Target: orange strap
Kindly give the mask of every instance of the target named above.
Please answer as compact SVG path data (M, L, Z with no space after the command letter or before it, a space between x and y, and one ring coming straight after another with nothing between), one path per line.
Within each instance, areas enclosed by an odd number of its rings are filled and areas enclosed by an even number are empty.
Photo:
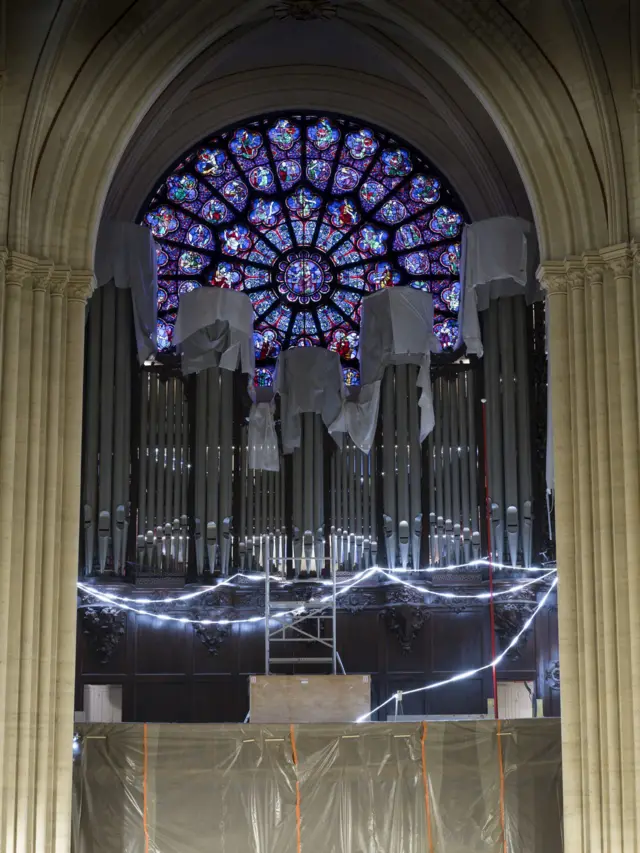
M507 846L506 828L505 819L505 780L503 759L501 733L501 721L497 720L497 727L498 755L500 785L500 816L503 846L503 853L508 853Z
M429 790L427 774L426 757L427 724L425 720L422 723L421 746L422 768L422 773L424 790L426 822L427 828L428 849L429 853L433 853L434 849L433 842L431 820L431 814Z
M296 769L296 822L297 844L297 853L301 853L301 808L300 787L297 775L297 768L298 762L295 738L294 726L290 724L290 734L293 764Z
M143 729L143 828L145 839L145 853L149 853L149 849L150 843L148 827L148 725L144 722Z

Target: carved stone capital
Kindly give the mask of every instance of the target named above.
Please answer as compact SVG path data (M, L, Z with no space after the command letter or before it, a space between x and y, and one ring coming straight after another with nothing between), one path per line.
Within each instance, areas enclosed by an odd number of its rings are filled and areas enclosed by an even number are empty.
M568 281L566 268L564 263L560 262L547 262L539 266L536 273L536 276L542 287L547 293L549 297L566 294L568 289Z
M568 289L571 291L585 288L585 271L581 263L573 260L566 263L566 276Z
M582 255L582 259L586 280L587 287L603 286L605 265L600 255L592 253L586 253Z
M51 273L49 285L51 296L62 297L66 291L67 286L71 272L69 268L59 267L55 267Z
M92 271L84 270L73 270L71 271L66 291L68 300L86 302L93 292L95 288L95 277Z
M15 286L22 287L26 278L30 275L38 263L37 259L27 255L17 252L9 252L5 264L5 278L7 286Z
M629 244L619 244L621 245L611 247L601 250L601 255L606 265L613 273L615 279L624 278L630 278L633 270L633 254Z
M32 290L46 292L49 288L50 282L54 267L51 262L40 262L31 275L32 283Z

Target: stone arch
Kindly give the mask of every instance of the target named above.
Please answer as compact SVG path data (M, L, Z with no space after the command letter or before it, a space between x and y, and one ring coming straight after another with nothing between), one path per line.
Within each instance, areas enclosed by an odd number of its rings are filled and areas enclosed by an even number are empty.
M430 3L421 17L388 0L366 0L355 11L380 29L384 20L412 34L411 38L439 55L457 71L485 105L502 133L524 180L536 220L542 259L565 256L608 242L606 203L585 135L565 92L547 71L534 43L526 44L507 29L494 4L489 9L460 2L449 4ZM79 74L40 155L33 183L28 229L30 253L84 268L92 265L96 231L108 188L127 144L148 109L180 70L202 51L243 24L264 14L267 0L253 0L227 12L229 5L217 16L212 4L206 20L200 7L183 15L167 34L169 10L164 7L126 35L121 29L107 36Z
M123 157L109 193L106 207L107 215L131 219L135 217L142 202L158 178L180 154L211 132L258 114L298 108L316 109L351 115L384 128L390 128L425 154L455 186L472 218L523 213L515 207L502 186L499 173L489 173L482 158L469 138L462 140L458 152L452 150L433 128L435 117L419 95L398 85L364 73L312 66L308 67L264 69L234 75L199 87L192 97L182 104L157 143L153 144L158 131L155 112Z

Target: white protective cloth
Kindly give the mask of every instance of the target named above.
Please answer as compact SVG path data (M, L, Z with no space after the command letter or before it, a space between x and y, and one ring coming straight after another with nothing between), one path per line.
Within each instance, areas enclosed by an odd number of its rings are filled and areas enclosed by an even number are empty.
M512 217L496 217L466 225L463 232L461 265L463 286L462 309L462 336L468 354L483 355L478 312L488 309L490 300L508 296L525 295L528 303L534 302L540 292L533 272L535 263L534 233L532 224L523 219Z
M279 471L279 450L274 419L274 402L266 402L254 403L251 408L249 419L248 439L249 445L249 468L270 471Z
M420 425L420 442L433 430L434 420L430 371L430 354L441 350L440 342L433 330L433 306L432 295L424 291L408 287L396 287L381 290L364 298L362 304L362 319L360 339L360 369L363 389L381 380L386 367L391 364L418 364L420 368L417 384L421 391L419 402L421 412ZM355 431L349 433L357 445L359 436L370 435L377 421L378 407L373 405L353 411L346 417ZM379 392L370 397L379 401ZM360 419L356 429L352 425ZM345 408L352 404L346 403Z
M341 433L348 433L358 448L363 452L369 454L375 438L379 403L381 382L379 380L368 385L354 388L348 398L344 400L340 414L329 428L330 433L334 436Z
M95 259L95 271L97 286L101 286L112 280L117 288L131 290L138 357L141 364L157 349L157 264L155 246L151 232L145 227L128 222L104 221L99 230Z
M174 332L173 341L182 357L182 369L185 374L193 373L214 366L234 371L240 362L242 373L248 374L252 385L255 367L255 357L253 341L253 311L251 301L246 294L220 287L203 287L191 291L181 296Z
M340 414L344 392L343 379L340 359L337 353L318 347L294 347L281 353L278 358L274 386L274 392L280 395L280 409L282 433L283 453L290 453L301 444L301 414L307 412L319 413L326 427L330 428ZM341 438L336 436L336 430L332 430L334 437L339 444Z

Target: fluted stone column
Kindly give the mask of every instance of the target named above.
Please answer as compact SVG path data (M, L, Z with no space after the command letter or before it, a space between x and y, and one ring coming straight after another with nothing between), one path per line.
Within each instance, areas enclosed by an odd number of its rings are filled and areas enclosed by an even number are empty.
M34 258L5 251L0 253L0 311L2 318L2 366L0 392L0 779L0 850L15 853L68 853L70 846L71 780L78 526L80 499L80 465L85 302L94 281L91 273L58 268Z
M626 244L539 267L539 277L547 291L550 316L550 355L556 483L556 519L559 584L559 618L562 707L565 850L588 853L632 853L638 850L640 814L640 467L638 373L638 293L633 290L633 247ZM640 277L637 263L635 291L640 287Z

